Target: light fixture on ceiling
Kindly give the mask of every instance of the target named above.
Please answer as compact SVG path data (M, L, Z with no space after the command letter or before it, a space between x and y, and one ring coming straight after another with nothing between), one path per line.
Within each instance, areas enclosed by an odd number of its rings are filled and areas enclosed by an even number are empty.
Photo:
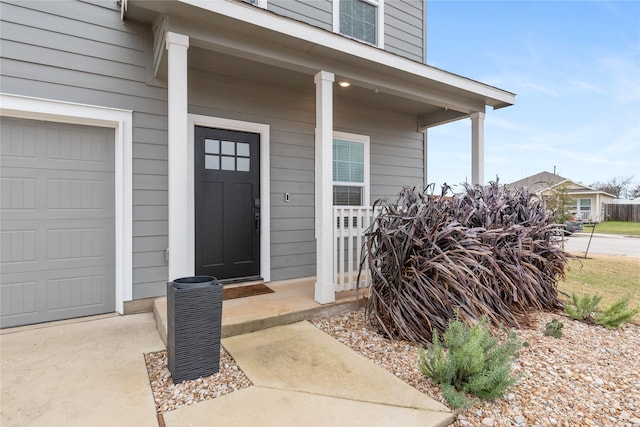
M351 83L347 81L340 81L339 80L338 85L343 88L347 88L351 86Z

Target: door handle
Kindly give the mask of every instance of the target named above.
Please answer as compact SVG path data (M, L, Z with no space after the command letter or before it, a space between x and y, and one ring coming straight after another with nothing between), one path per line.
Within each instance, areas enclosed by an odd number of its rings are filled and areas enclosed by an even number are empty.
M255 231L257 234L260 230L260 213L255 213L254 216L254 223Z

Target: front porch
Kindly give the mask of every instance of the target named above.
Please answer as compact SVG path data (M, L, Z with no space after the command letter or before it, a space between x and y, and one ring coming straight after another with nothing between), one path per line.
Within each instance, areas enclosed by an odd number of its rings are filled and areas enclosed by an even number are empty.
M374 214L370 207L334 207L334 186L362 186L361 198L344 202L367 205L380 198L394 199L404 185L428 185L426 162L428 155L427 129L457 120L470 119L471 181L483 183L484 122L486 107L501 108L514 104L514 94L453 74L239 2L217 2L207 3L177 2L168 4L130 0L127 17L150 24L153 35L153 54L149 77L167 86L167 263L169 280L198 274L204 262L196 266L196 215L194 126L260 134L260 191L242 217L252 219L250 228L259 234L259 247L259 276L272 285L280 280L314 276L312 301L330 306L340 299L340 292L354 290L364 241L363 234ZM356 162L362 173L333 180L333 143L337 138L366 147ZM222 264L208 255L207 265ZM221 229L234 228L222 223Z
M362 253L365 249L366 239L365 232L370 226L380 209L369 206L334 206L333 211L333 266L332 282L336 300L330 303L320 304L315 297L316 277L311 277L279 281L273 281L267 284L275 292L250 297L225 300L223 304L222 319L222 337L228 337L305 320L330 316L361 307L363 292L357 294L358 276ZM167 297L156 298L153 304L153 311L159 333L166 346L167 336ZM370 278L369 269L363 268L360 278L360 289L368 287Z
M222 322L222 338L243 334L272 327L293 323L303 320L325 317L346 312L358 307L355 290L338 292L334 303L321 305L314 300L314 291L315 277L271 282L267 284L274 292L272 293L223 301ZM167 302L166 297L160 297L153 302L153 311L160 336L166 346L167 334Z

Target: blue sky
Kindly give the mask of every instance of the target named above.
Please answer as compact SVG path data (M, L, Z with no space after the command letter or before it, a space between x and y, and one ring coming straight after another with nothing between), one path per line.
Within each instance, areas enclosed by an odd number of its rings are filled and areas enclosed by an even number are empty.
M554 165L559 175L589 185L597 181L605 182L617 177L633 177L633 183L640 183L640 1L471 1L433 0L428 2L428 29L427 64L516 93L516 105L495 111L489 107L485 119L485 181L489 182L498 176L501 183L509 183L545 170L553 173ZM470 152L471 131L469 118L429 130L429 182L456 184L471 179Z

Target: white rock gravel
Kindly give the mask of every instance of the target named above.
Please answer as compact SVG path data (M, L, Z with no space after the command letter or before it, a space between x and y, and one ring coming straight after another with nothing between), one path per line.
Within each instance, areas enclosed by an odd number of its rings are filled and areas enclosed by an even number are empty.
M221 348L220 357L220 368L218 373L205 377L174 384L167 366L168 362L167 351L163 351L145 354L145 358L151 386L158 413L162 413L193 404L201 401L215 398L250 386L251 383L244 373L240 370L235 362L225 350Z
M507 391L506 397L493 401L478 401L472 408L457 412L456 426L640 426L640 326L626 325L616 331L576 321L557 314L535 313L531 329L517 330L518 338L530 344L521 350L520 357L513 365L513 372L521 376L515 386ZM423 375L418 368L418 347L406 342L394 342L383 338L364 322L363 310L359 310L343 316L313 321L316 326L424 393L446 404L437 385ZM564 323L562 339L544 336L545 324L555 317Z
M615 331L575 321L558 314L538 313L533 315L532 328L515 331L520 339L529 343L529 347L522 349L513 369L520 377L515 386L502 398L495 401L478 401L472 408L458 412L454 426L610 426L634 427L640 426L640 326L627 324ZM408 342L383 339L372 327L365 323L363 310L356 310L343 315L311 321L314 325L427 395L446 404L437 385L423 375L418 368L419 347ZM221 351L221 371L209 377L173 385L167 367L166 351L145 355L158 412L161 413L238 390L251 384L226 352ZM560 339L544 336L545 323L556 317L564 323L564 336Z

